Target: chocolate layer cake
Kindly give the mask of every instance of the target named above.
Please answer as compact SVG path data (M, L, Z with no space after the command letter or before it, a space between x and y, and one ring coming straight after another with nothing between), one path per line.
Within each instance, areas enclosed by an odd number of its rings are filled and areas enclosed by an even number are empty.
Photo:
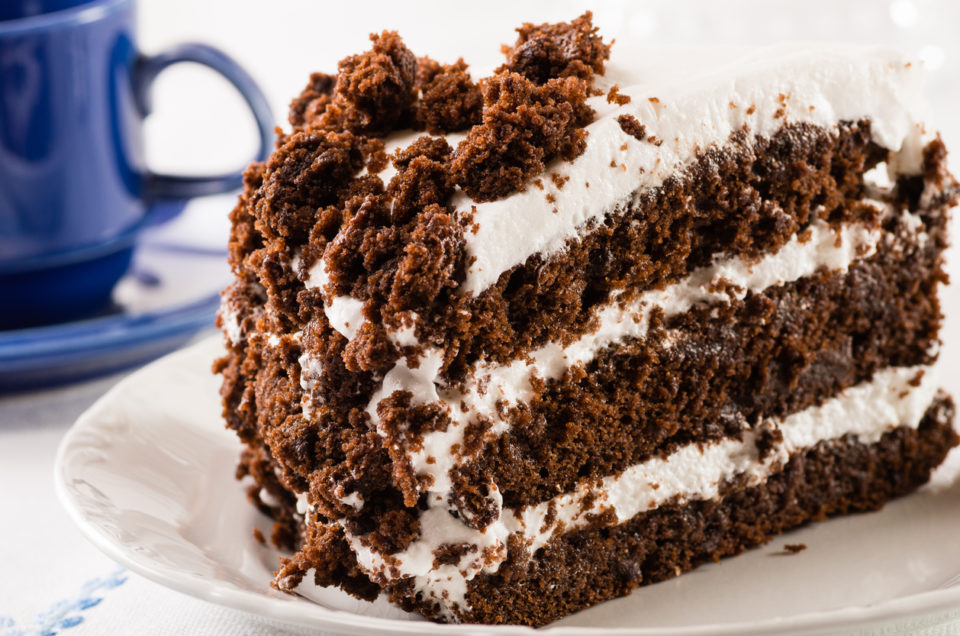
M774 534L827 516L874 509L924 483L957 440L951 398L939 390L935 371L948 211L957 202L958 184L945 170L945 148L926 121L919 66L885 50L847 47L780 47L755 51L635 50L603 41L587 14L567 24L522 25L501 66L479 81L461 59L449 64L414 55L393 31L373 36L370 51L341 60L337 75L315 74L290 109L290 124L269 161L252 165L234 212L230 261L237 279L224 293L220 320L229 353L218 363L226 421L246 445L237 475L250 479L249 498L276 521L271 541L294 552L276 573L276 588L307 594L312 586L337 586L365 600L384 594L397 604L435 620L538 625L765 542Z

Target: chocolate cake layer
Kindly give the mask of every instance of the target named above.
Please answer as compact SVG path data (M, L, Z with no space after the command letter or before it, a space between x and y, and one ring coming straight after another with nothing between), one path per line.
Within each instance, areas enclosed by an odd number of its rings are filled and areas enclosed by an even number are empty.
M767 542L774 534L835 515L880 509L889 499L909 493L927 481L931 472L959 440L952 426L953 402L942 393L926 414L918 429L903 427L887 433L875 444L864 445L851 438L821 443L811 450L793 455L781 471L759 486L744 488L732 483L722 488L723 499L672 504L636 516L627 523L611 527L608 520L599 518L594 526L555 537L531 559L521 544L511 543L509 557L495 575L480 575L468 583L467 598L470 610L456 616L461 622L514 623L538 626L606 600L625 595L635 587L671 578L706 562L715 561ZM404 608L438 618L437 608L419 600L407 583L388 590L392 599Z

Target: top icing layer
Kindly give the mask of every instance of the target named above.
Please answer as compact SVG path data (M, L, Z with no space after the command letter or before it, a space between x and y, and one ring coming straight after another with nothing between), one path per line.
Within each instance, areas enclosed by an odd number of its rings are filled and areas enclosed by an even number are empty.
M460 211L475 206L476 232L465 234L469 268L461 290L475 296L497 281L501 274L533 255L555 253L587 223L601 220L624 204L636 190L658 186L693 159L698 152L727 140L731 134L743 129L751 136L768 136L787 123L804 123L833 129L841 121L870 120L873 141L895 153L888 167L898 174L918 174L928 134L923 125L928 111L922 96L922 68L892 51L854 46L791 45L761 49L633 49L615 45L604 76L596 78L595 85L605 92L614 85L631 100L625 104L610 103L602 96L587 100L596 111L596 120L588 126L587 150L572 162L555 161L541 178L542 189L534 186L503 199L476 204L459 191L452 202ZM640 140L624 131L617 118L630 114L646 129L646 139Z

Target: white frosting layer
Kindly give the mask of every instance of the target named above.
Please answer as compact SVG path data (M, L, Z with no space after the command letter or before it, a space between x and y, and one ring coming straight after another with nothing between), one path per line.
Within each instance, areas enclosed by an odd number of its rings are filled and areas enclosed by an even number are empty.
M681 502L716 498L722 485L734 478L744 478L747 485L761 484L794 453L848 435L865 444L876 443L884 433L898 426L917 427L939 387L934 367L912 367L883 369L870 381L848 389L818 407L813 407L779 420L769 419L754 426L741 440L726 440L708 445L691 444L664 458L656 458L631 466L619 474L604 478L599 486L587 483L550 501L516 510L505 508L498 519L481 532L466 526L441 507L428 508L421 516L421 535L402 552L392 555L389 566L380 554L366 546L363 538L344 531L363 569L377 581L413 576L416 587L448 609L463 604L468 580L482 572L495 573L507 555L507 539L516 534L526 542L531 555L558 532L565 532L590 522L589 516L612 510L618 524L675 498ZM478 548L464 555L457 564L433 568L434 550L447 543L465 543ZM779 428L783 439L761 460L756 449L757 432L769 428ZM552 522L547 522L551 507L555 510ZM583 504L588 497L596 499L589 505Z
M220 316L223 330L230 343L236 345L243 341L244 338L237 313L228 303L222 302L220 308Z
M786 123L805 122L835 130L839 121L870 118L873 140L896 153L888 168L897 173L919 173L927 107L922 95L922 69L893 52L869 47L808 45L754 49L687 49L646 51L614 46L605 76L597 80L601 90L615 83L633 101L622 106L607 103L603 96L589 100L598 116L590 126L586 151L572 163L555 161L542 180L545 189L530 188L500 200L474 205L461 191L453 201L460 211L476 205L477 233L466 233L468 259L472 260L462 290L476 295L495 282L501 274L535 254L550 254L559 250L589 222L599 220L623 207L634 191L657 186L691 162L699 151L725 142L731 134L745 127L750 135L769 136ZM633 114L645 127L649 139L642 142L623 132L616 119L621 114ZM559 189L549 177L554 173L571 178ZM660 146L649 142L650 136L661 140Z
M321 375L323 370L323 366L321 362L311 355L304 353L298 359L301 368L300 381L300 385L304 392L308 394L312 392L317 380Z
M364 302L349 296L332 295L327 292L326 288L329 282L329 276L325 262L321 259L308 271L308 275L304 282L305 287L309 289L319 288L323 294L324 302L324 311L331 326L349 340L355 336L364 320L362 311Z

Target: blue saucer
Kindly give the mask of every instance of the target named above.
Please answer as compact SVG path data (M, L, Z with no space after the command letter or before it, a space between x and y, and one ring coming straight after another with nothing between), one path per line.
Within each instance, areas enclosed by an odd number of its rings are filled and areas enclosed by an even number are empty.
M148 231L135 247L132 267L112 291L110 306L91 318L48 326L0 331L0 391L23 390L82 380L140 365L184 345L199 331L213 328L220 290L231 280L224 247L207 247L152 240Z
M187 201L156 202L142 221L108 240L29 257L0 261L0 332L15 329L22 329L64 323L85 318L110 304L111 293L116 283L130 267L134 248L141 237L151 229L178 217L188 205Z

